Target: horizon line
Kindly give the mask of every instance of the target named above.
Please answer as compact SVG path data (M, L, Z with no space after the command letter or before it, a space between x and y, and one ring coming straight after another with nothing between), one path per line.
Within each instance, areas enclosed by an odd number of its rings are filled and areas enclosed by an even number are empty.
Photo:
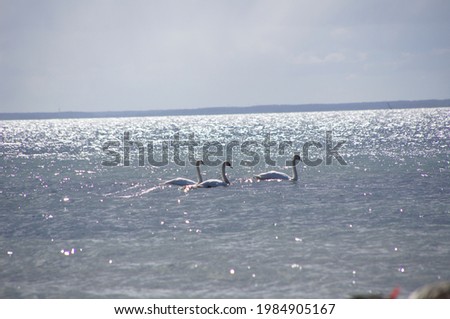
M450 99L428 99L424 100L406 100L384 101L360 102L324 103L290 104L265 104L245 106L220 106L166 109L133 110L105 111L87 111L21 112L0 112L0 120L51 119L56 119L118 117L134 117L157 116L202 115L239 114L266 113L310 112L339 111L350 111L380 109L395 109L418 108L450 107Z

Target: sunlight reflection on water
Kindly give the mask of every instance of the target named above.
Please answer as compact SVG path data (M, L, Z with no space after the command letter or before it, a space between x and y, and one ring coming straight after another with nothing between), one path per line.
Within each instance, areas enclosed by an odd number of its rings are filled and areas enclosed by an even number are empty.
M424 283L449 276L450 206L449 164L450 120L447 109L418 109L344 112L163 117L145 118L21 121L3 121L1 128L2 179L1 183L0 272L3 281L0 296L75 298L96 297L154 298L167 297L342 298L358 292L388 292L398 283L402 296ZM254 141L263 143L269 134L272 142L292 141L284 154L273 153L276 167L264 165L264 148L255 148L261 160L257 166L242 166L237 163L250 157L236 148L233 153L233 168L226 171L232 185L215 189L198 189L187 192L177 186L162 186L163 181L176 177L196 178L193 165L178 166L173 163L173 148L168 166L138 165L138 149L131 149L130 166L107 167L100 165L106 156L101 147L108 140L123 141L124 131L130 132L132 141L160 143L173 140L176 133L185 141L192 133L200 145L207 142ZM339 165L335 158L332 165L308 166L301 162L300 182L256 182L251 176L261 172L275 169L290 174L292 169L284 163L308 141L317 141L325 145L325 131L333 131L333 141L347 140L339 151L348 165ZM202 166L203 178L220 178L219 167ZM325 158L325 148L312 152L313 157ZM188 151L185 146L180 152L180 159L187 159ZM201 157L202 146L195 148L195 158ZM161 157L161 148L156 148L156 159Z

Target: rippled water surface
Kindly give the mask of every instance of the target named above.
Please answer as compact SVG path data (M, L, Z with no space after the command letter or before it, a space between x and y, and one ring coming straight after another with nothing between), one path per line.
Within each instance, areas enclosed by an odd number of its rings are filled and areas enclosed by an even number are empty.
M0 298L345 298L355 293L388 293L395 287L400 287L400 297L407 297L412 290L425 283L450 279L450 109L388 110L344 112L100 119L19 121L0 121ZM202 158L204 145L214 143L224 147L213 159L232 159L233 169L226 170L232 185L226 187L186 191L176 186L160 186L163 181L176 177L196 178L193 165L182 166L174 164L175 156L187 163L189 156L187 143L190 137L195 142L193 158ZM300 163L299 182L277 181L254 182L253 174L274 169L291 174L285 162L297 151L303 156L303 146L308 142L315 142L308 153L312 160L323 159L317 167ZM333 148L340 141L346 142L337 150L347 165L341 165L334 156L331 165L326 165L326 131L331 131ZM156 166L148 164L149 141L153 146L154 160L163 160L164 142L168 147L168 165ZM124 166L124 132L129 132L131 141L136 142L130 151L130 166ZM105 166L101 162L114 160L116 156L101 151L108 141L112 142L110 150L119 154L121 165ZM206 165L201 167L204 178L220 178L219 167ZM265 164L263 142L272 141L271 157L276 163L275 167ZM145 150L144 165L139 166L139 145ZM173 145L178 137L182 144L177 155ZM225 146L239 143L231 155ZM259 157L259 165L241 165ZM239 148L246 142L247 149Z

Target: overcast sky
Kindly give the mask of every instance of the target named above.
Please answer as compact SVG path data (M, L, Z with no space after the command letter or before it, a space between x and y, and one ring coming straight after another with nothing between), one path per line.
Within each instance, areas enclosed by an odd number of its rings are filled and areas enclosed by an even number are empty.
M98 1L0 0L0 112L26 112L136 110L223 106L242 106L262 104L290 104L377 101L407 99L437 99L450 98L450 0L328 0L309 0L287 1L283 0L159 1Z

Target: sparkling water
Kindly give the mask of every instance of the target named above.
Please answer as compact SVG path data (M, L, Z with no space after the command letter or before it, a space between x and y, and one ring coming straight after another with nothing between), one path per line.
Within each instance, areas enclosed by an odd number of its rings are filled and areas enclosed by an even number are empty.
M0 298L345 298L358 293L388 293L395 287L400 287L400 298L406 298L411 291L424 284L450 278L450 113L449 108L303 113L58 120L0 121ZM228 158L234 166L225 171L232 184L227 187L187 190L180 187L161 185L164 181L177 177L196 179L195 168L188 159L205 159L205 150L215 150L208 160L218 163ZM253 175L270 170L293 174L289 162L295 152L305 160L298 165L299 181L255 181ZM220 165L201 165L203 178L220 178ZM167 154L168 165L150 165L148 159L150 155L161 163ZM267 155L276 164L269 166ZM129 164L125 162L128 144ZM182 145L176 150L174 145L180 141Z

